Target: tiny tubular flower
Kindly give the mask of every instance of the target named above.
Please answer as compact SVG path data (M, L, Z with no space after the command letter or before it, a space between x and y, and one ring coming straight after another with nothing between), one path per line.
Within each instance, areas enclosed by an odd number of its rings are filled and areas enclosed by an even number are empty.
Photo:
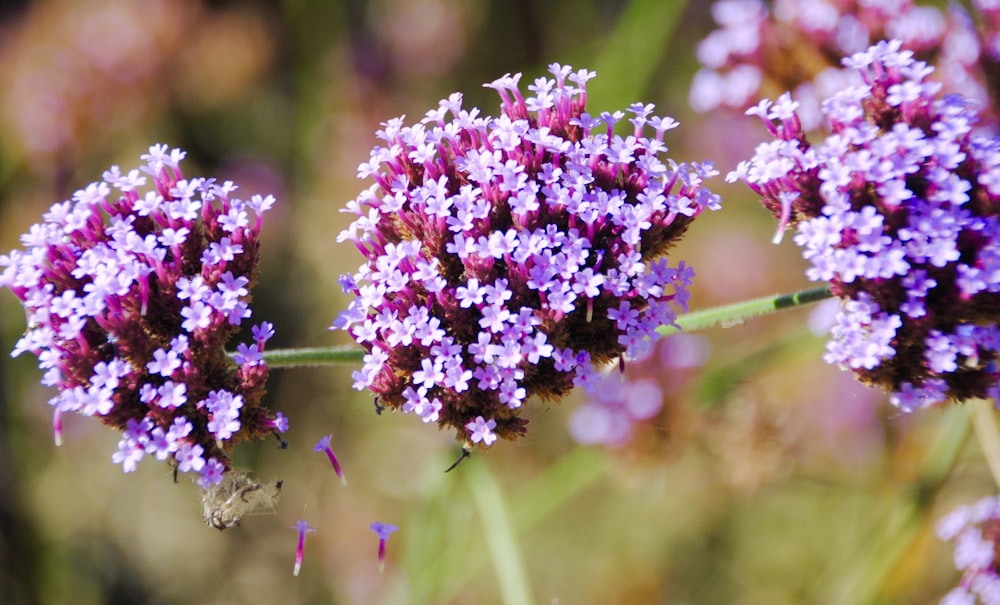
M342 470L341 466L330 445L332 434L327 435L322 437L314 447L314 451L325 453L329 460L336 474L340 479L342 485L346 486L347 484L346 478Z
M303 559L306 534L317 530L308 526L307 520L299 520L290 528L297 530L298 534L297 544L293 572L293 576L298 576L300 571Z
M370 529L377 534L379 540L378 549L379 572L383 574L386 554L386 545L389 538L392 533L398 530L397 526L390 524L386 524L379 522L374 522L370 525Z

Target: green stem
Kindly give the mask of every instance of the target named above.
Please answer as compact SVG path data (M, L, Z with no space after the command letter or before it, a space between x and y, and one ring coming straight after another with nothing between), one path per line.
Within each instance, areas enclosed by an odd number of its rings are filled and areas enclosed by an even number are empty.
M698 331L719 325L726 327L742 324L748 319L777 311L827 299L833 295L827 286L801 291L795 293L764 297L687 313L677 318L677 324L685 331ZM669 334L678 332L677 328L670 326L664 326L659 329L662 334Z
M700 331L720 324L726 327L742 323L748 319L776 311L826 299L832 296L827 286L788 294L763 297L751 300L687 313L678 318L677 323L684 331ZM365 351L359 347L349 346L284 349L264 351L263 357L270 368L310 367L340 364L356 364L362 361ZM677 328L665 326L660 328L662 335L677 332Z
M269 350L264 352L263 356L269 368L308 367L323 366L350 363L360 363L365 353L364 349L351 345L346 346L284 349Z
M507 511L507 506L499 485L485 463L471 465L466 473L479 514L487 544L492 556L503 603L507 605L532 605L533 601L524 564L515 540L516 536Z
M465 496L472 495L473 487L479 480L473 476L465 481L469 489L458 494L436 482L452 476L442 474L438 464L427 481L431 486L427 490L438 495L424 502L425 509L412 511L420 520L423 533L406 543L415 545L411 562L435 560L433 571L428 570L413 584L413 596L406 603L421 604L454 603L457 594L482 574L488 562L492 562L495 568L497 559L489 548L483 548L480 540L467 540L458 547L439 553L440 544L457 540L468 528L441 530L455 527L454 519L462 516L466 509ZM530 479L523 481L505 498L510 540L518 536L530 536L540 525L549 522L608 475L613 460L597 448L570 448L563 456ZM463 463L455 473L480 473L478 466L493 463L477 454L476 458ZM511 547L498 550L517 554ZM516 569L515 563L508 563L508 567Z
M839 593L827 602L856 604L896 602L888 596L892 593L891 582L910 556L921 548L921 542L926 539L935 499L945 486L958 461L968 436L970 426L968 410L955 407L946 411L936 429L936 434L924 450L918 476L909 481L909 487L887 491L876 510L871 511L872 524L867 553L857 559L854 576L839 579Z

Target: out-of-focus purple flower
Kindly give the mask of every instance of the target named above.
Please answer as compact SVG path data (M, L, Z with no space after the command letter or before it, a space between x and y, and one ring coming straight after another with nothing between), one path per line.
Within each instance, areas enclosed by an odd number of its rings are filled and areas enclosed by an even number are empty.
M1000 61L1000 4L993 0L973 0L973 3L979 14L985 22L981 27L981 31L984 48L984 53L990 57L994 61Z
M300 571L304 555L304 549L306 534L311 532L315 532L317 529L309 527L308 522L304 520L298 520L294 526L291 526L292 529L296 529L298 533L297 545L293 570L293 576L298 576Z
M376 533L379 539L378 550L379 572L383 574L386 555L386 545L389 538L392 533L398 530L397 526L390 524L386 524L379 522L373 522L370 526L371 530Z
M788 224L798 227L795 240L812 266L806 273L811 280L830 282L833 293L843 300L824 359L854 370L863 382L890 390L892 403L907 412L952 398L996 397L1000 392L1000 195L1000 142L971 134L977 115L970 101L956 96L937 96L941 85L925 79L934 70L892 41L878 44L843 61L862 75L865 85L846 89L823 104L831 132L816 145L807 141L789 94L772 103L766 100L746 113L760 116L776 140L760 145L751 161L742 163L726 179L745 181L779 219L779 235Z
M627 136L614 135L614 125L627 115L622 112L587 115L585 84L594 73L553 64L554 80L537 78L525 98L517 86L520 75L505 76L488 85L500 94L502 114L494 118L461 107L461 94L453 94L415 126L405 126L401 118L387 122L377 136L384 141L359 168L359 176L376 181L346 209L359 217L338 239L355 243L367 260L357 273L341 278L346 292L356 297L334 323L368 350L363 368L355 373L355 387L375 392L380 403L455 429L460 441L490 444L496 436L513 440L527 430L519 409L532 396L557 400L576 385L590 386L598 366L618 358L636 356L648 347L659 325L673 323L678 309L685 309L692 272L683 262L671 267L663 255L702 210L719 208L719 198L701 184L716 173L711 164L682 164L660 160L664 133L677 125L672 119L652 116L653 105L632 104Z
M21 240L25 248L0 257L0 284L22 300L29 326L12 353L34 352L44 373L42 383L60 390L52 399L58 442L61 413L74 412L94 417L124 433L113 459L129 473L146 454L172 462L181 472L198 472L202 486L217 484L230 465L228 453L237 442L282 431L287 422L261 406L268 369L259 356L272 330L260 327L256 344L242 349L235 366L226 356L224 345L250 315L249 294L257 275L259 220L275 200L254 195L248 202L232 197L236 185L203 178L184 179L179 166L185 152L155 144L143 158L147 165L124 173L116 165L104 173L104 180L77 191L71 200L56 204Z
M594 398L574 410L569 425L570 433L577 442L587 445L599 444L618 447L624 445L632 434L632 425L657 414L663 403L663 394L657 385L651 380L629 380L617 372L613 372L599 379ZM636 406L640 407L640 414L634 414L631 408Z
M975 605L977 598L985 605L995 605L1000 603L1000 575L997 571L996 553L1000 542L1000 497L986 497L972 506L965 505L959 506L939 521L936 528L939 538L954 543L954 563L956 568L963 573L960 583L941 600L941 605Z
M702 336L680 333L659 340L654 351L659 354L645 356L630 364L624 374L613 371L598 378L588 400L574 410L569 421L569 430L572 437L580 444L621 447L629 443L636 428L660 416L661 410L673 400L686 384L690 371L699 368L707 361L710 346Z
M882 38L900 39L906 49L916 52L916 57L933 62L938 67L937 76L948 92L959 93L985 104L997 89L991 78L998 61L990 57L989 40L996 36L995 20L991 19L978 29L972 18L955 2L946 13L933 6L921 6L907 0L888 2L860 2L856 0L835 0L819 3L808 0L777 0L768 6L761 0L718 0L711 11L720 27L698 45L697 54L702 67L695 76L690 93L690 104L702 112L728 107L743 111L763 95L775 95L791 90L800 104L799 112L805 131L816 129L822 116L820 101L845 87L861 83L853 72L839 68L839 58L861 51ZM977 2L981 14L990 11Z

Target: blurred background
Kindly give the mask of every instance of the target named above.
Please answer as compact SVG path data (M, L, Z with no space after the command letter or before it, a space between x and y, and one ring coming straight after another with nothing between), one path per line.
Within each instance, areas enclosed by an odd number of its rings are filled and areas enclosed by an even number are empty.
M287 451L270 442L241 445L233 457L262 480L282 479L285 487L276 514L247 517L240 528L219 532L202 523L199 490L192 482L173 483L169 467L148 458L129 476L110 460L119 436L91 419L66 415L63 446L53 446L49 400L33 357L0 357L0 603L318 603L467 604L934 603L957 582L949 546L936 540L932 525L953 506L995 492L963 407L951 407L906 417L821 358L829 309L815 304L735 326L667 339L646 359L632 364L628 389L615 380L590 400L578 393L557 405L528 404L529 436L497 444L444 475L460 451L449 435L401 414L376 415L370 395L351 390L351 366L272 370L269 403L290 418ZM346 303L336 279L362 261L353 248L334 241L350 219L338 210L368 184L354 178L382 121L404 114L413 122L455 90L493 116L500 103L482 84L509 72L523 72L526 85L555 61L599 72L588 88L591 114L646 101L682 123L665 140L677 161L714 160L724 176L765 136L758 122L720 112L696 115L687 106L697 43L715 28L707 2L471 0L280 1L118 0L5 2L0 6L0 250L8 251L52 203L66 199L112 164L133 168L151 143L186 149L185 175L235 180L243 196L272 193L280 200L263 227L261 279L253 294L254 319L277 325L272 347L348 345L348 337L326 329ZM790 239L772 246L773 220L743 186L727 186L720 176L711 188L724 196L724 211L701 216L672 256L695 266L694 309L808 287L803 262ZM0 292L0 351L10 351L24 328L23 312L12 295ZM384 574L378 574L376 537L367 527L375 520L396 524ZM349 484L342 487L313 444L330 432ZM311 524L301 576L291 574L298 518ZM624 409L630 420L608 428L609 409ZM498 552L497 530L507 537L514 552Z

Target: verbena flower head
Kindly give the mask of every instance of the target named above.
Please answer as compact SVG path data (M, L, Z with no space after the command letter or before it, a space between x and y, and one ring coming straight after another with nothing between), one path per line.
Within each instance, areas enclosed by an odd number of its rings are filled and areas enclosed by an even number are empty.
M955 2L946 13L934 6L920 5L908 0L881 2L850 0L777 0L766 4L761 0L719 0L712 6L712 14L720 27L698 44L697 55L702 67L695 76L690 93L690 103L697 111L711 111L721 107L744 110L762 96L792 91L800 105L799 114L806 130L817 128L821 119L820 100L847 86L859 84L854 74L839 67L840 58L863 50L878 40L889 38L901 40L904 47L938 66L937 76L949 92L961 93L983 103L988 100L992 86L988 81L997 59L989 59L988 49L992 20L979 31L968 14Z
M925 79L933 70L894 41L878 44L845 60L845 64L861 73L866 85L844 90L823 104L829 134L815 145L806 140L790 97L786 93L776 103L764 102L747 112L761 117L776 140L759 145L754 156L726 178L744 180L780 220L779 231L787 225L797 225L795 240L813 266L806 272L809 279L830 282L833 293L844 301L824 358L854 370L863 382L890 390L892 403L907 411L946 400L1000 396L1000 221L1000 143L970 134L977 114L967 99L937 96L940 85Z
M501 95L501 116L492 118L461 107L461 94L453 94L417 124L408 127L401 118L387 122L376 135L384 141L359 168L359 176L376 182L347 206L358 218L338 239L353 242L367 259L356 274L342 277L344 291L356 297L334 323L368 350L363 368L354 374L356 389L369 388L385 405L455 429L461 442L489 445L499 436L510 440L524 433L527 421L520 417L522 405L532 396L557 400L576 384L590 387L598 365L642 352L656 336L656 327L674 322L676 309L685 309L692 271L682 263L671 266L663 255L705 208L719 208L719 198L701 184L716 172L711 164L684 164L658 158L666 149L662 135L678 123L652 115L653 105L633 104L629 109L631 126L626 137L613 133L614 125L627 115L621 111L594 117L585 112L585 85L594 73L555 64L550 67L555 79L537 78L525 99L517 85L521 74L505 76L488 85Z
M239 345L234 363L226 357L224 344L250 315L249 292L256 279L261 219L275 199L256 195L247 202L233 197L236 185L203 178L184 179L179 166L185 152L156 144L142 158L147 165L124 173L116 165L103 174L104 179L76 192L70 201L58 203L21 240L25 248L0 257L0 283L22 300L29 326L12 353L34 352L44 373L42 383L60 390L50 401L56 417L57 441L60 415L66 411L92 416L124 433L113 459L129 473L146 454L171 463L180 471L198 473L203 487L219 483L230 466L228 453L236 442L285 431L288 421L261 406L268 369L261 356L266 342L274 333L267 322L253 328L254 343Z
M1000 575L997 570L997 549L1000 542L1000 497L986 497L972 506L960 506L941 519L936 528L938 536L943 540L954 542L954 563L956 568L963 573L960 583L940 601L941 605L974 605L978 602L988 605L1000 605Z

